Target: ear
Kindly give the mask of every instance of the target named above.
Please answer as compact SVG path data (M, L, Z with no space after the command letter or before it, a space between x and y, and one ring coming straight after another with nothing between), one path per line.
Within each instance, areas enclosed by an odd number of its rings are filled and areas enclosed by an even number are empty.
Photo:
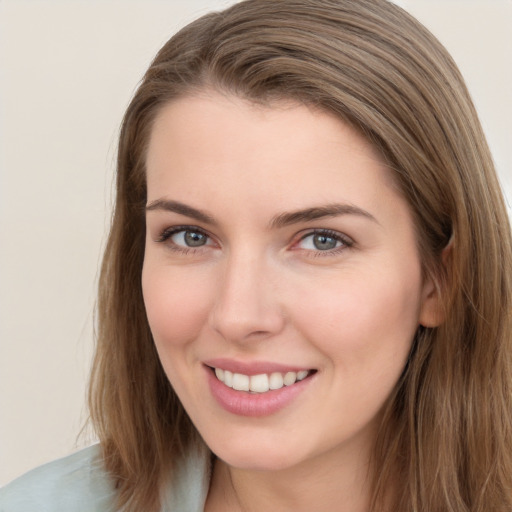
M422 297L422 301L419 319L420 325L430 328L437 327L444 322L446 314L442 293L446 291L440 287L446 286L446 283L436 286L432 277L428 277L423 286ZM441 256L443 266L447 268L451 257L453 244L451 238L449 243L443 250Z

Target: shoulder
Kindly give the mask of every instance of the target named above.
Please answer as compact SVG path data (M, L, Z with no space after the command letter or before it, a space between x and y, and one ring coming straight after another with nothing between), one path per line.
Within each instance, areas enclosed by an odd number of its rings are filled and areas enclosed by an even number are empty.
M211 470L211 453L204 445L197 449L193 449L183 461L177 466L176 470L170 478L162 490L162 510L196 512L203 512L210 482Z
M64 512L108 512L112 510L112 504L115 492L109 477L103 467L98 444L64 458L48 463L29 472L0 489L0 512Z

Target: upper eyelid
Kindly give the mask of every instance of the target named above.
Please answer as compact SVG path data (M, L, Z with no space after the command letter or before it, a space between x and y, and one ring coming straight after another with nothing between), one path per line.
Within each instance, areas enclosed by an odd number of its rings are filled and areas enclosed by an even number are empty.
M300 241L308 237L308 236L312 236L316 234L321 234L336 238L348 245L353 245L354 241L351 237L343 233L336 230L325 228L316 228L305 231L297 240Z
M293 246L308 237L317 234L323 234L337 239L343 243L347 247L354 246L354 240L349 236L339 231L327 228L308 228L295 234L292 238L288 246ZM196 231L206 236L211 240L217 240L216 237L207 230L196 225L178 225L167 227L159 231L155 241L160 242L168 241L172 236L182 231Z
M166 241L172 236L182 231L193 231L198 232L206 236L210 239L213 239L213 236L206 230L197 226L185 225L178 226L171 226L163 229L158 232L157 239L156 241Z

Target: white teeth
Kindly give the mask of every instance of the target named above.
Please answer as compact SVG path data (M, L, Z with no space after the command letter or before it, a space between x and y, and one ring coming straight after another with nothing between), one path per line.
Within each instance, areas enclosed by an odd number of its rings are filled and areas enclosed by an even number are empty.
M297 378L297 376L296 372L287 372L284 377L284 384L287 386L289 386L295 383Z
M224 382L224 370L219 368L215 368L215 373L217 377L219 380Z
M284 374L279 372L274 372L270 374L261 374L249 376L243 374L235 373L219 368L215 368L215 374L218 380L222 382L227 386L239 391L250 391L256 393L264 393L270 390L276 390L280 389L284 386L291 386L296 382L304 379L308 376L310 372L306 370L302 370L298 372L288 372Z
M235 373L233 375L233 389L241 391L249 391L250 378L246 375Z
M259 375L255 375L250 377L250 385L249 387L250 391L261 393L265 392L269 390L269 380L267 374L261 374Z
M233 387L233 375L230 371L224 370L224 384L229 387Z
M275 372L270 375L269 384L269 388L273 390L279 389L283 387L284 383L282 374L280 373Z

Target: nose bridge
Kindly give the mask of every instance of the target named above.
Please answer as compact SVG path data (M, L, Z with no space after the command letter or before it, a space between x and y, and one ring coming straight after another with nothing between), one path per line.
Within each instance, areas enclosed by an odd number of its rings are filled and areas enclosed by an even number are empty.
M246 340L271 336L279 332L283 325L283 318L278 295L278 291L274 285L273 270L264 254L258 253L247 248L231 252L224 262L222 271L219 275L217 295L211 315L212 324L215 330L228 340L238 342Z

